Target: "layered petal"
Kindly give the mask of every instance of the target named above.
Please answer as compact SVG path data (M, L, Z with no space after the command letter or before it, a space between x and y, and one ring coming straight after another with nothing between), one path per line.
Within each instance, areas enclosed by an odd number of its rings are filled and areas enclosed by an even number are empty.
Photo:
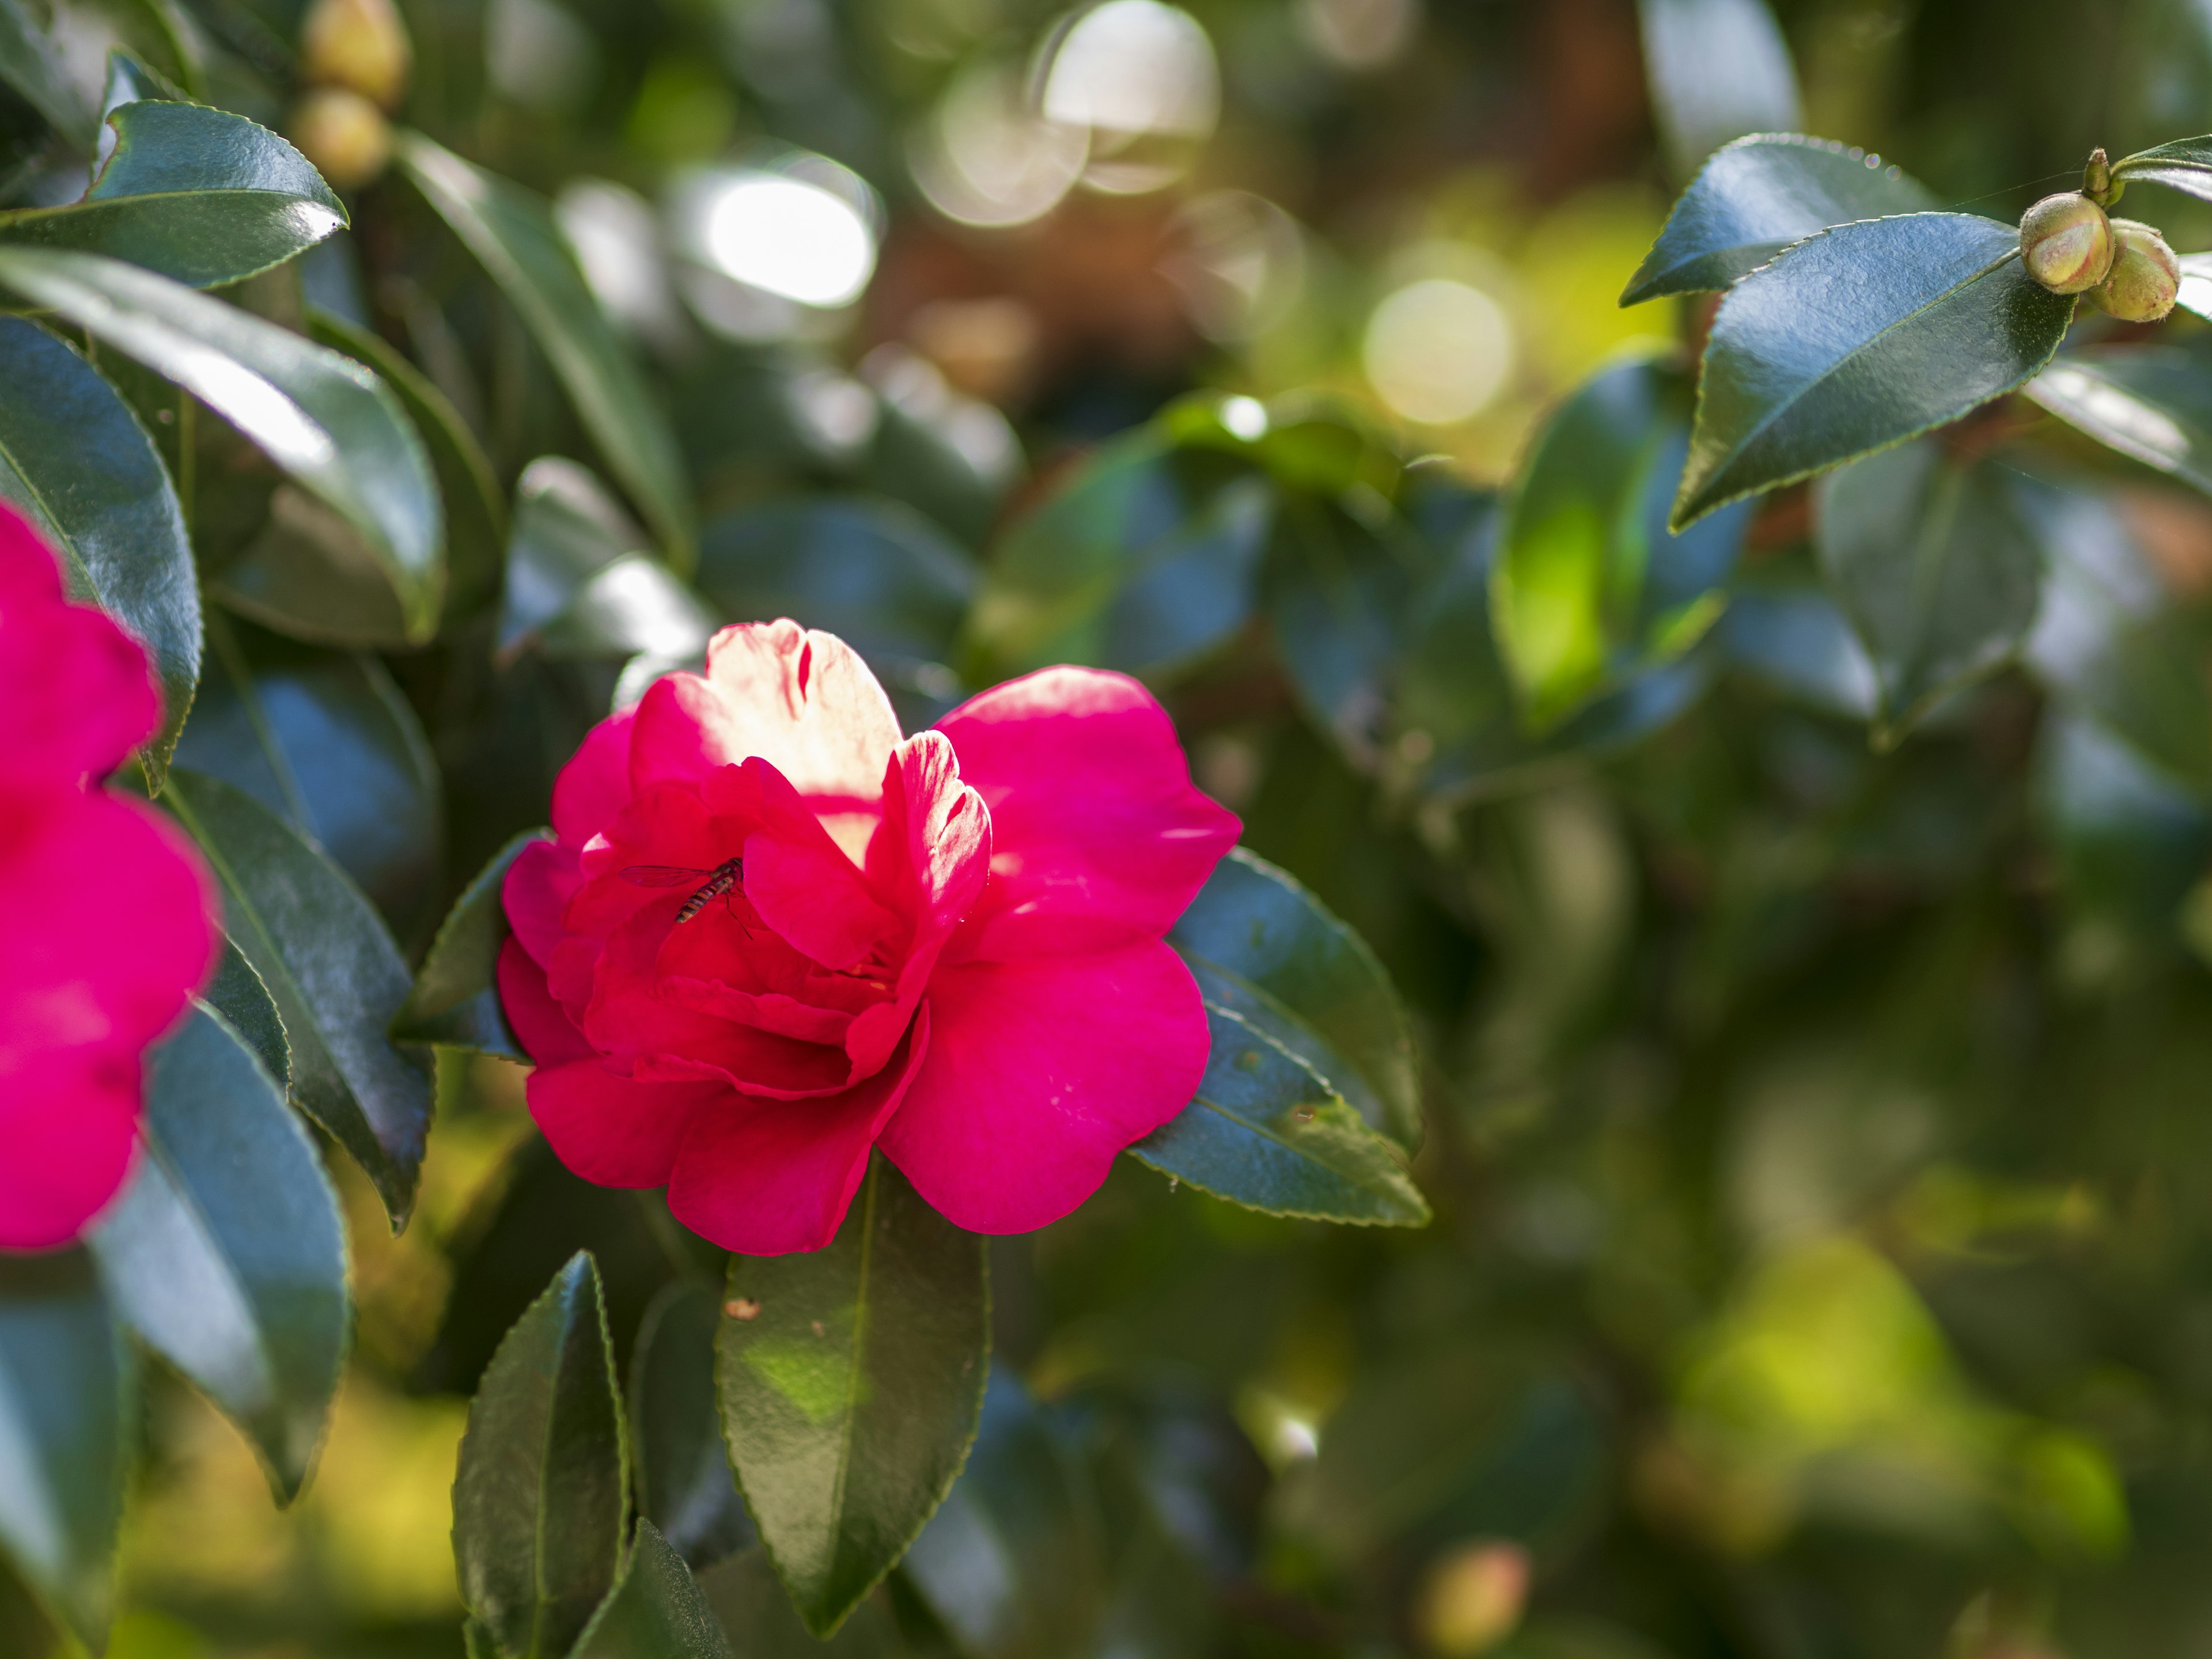
M103 1048L26 1055L12 1066L0 1058L0 1250L46 1250L76 1239L119 1192L133 1164L140 1097L141 1062L136 1051Z
M502 883L502 905L515 937L541 968L548 967L564 934L563 911L582 882L576 850L563 842L535 842L524 848L509 866Z
M925 1065L879 1140L883 1149L929 1203L958 1226L994 1235L1032 1231L1066 1216L1102 1184L1117 1152L1173 1118L1194 1095L1206 1063L1210 1036L1199 990L1183 961L1165 944L1152 942L1102 956L939 965L926 998L932 1034Z
M961 775L988 804L992 836L990 886L948 953L948 960L1013 960L1109 951L1164 935L1241 832L1238 817L1194 787L1170 719L1149 692L1126 676L1087 668L1048 668L980 694L951 713L938 727L957 752Z
M0 748L0 794L14 795L46 787L76 787L85 776L101 777L118 765L160 724L160 693L145 652L119 625L95 609L66 603L57 556L18 511L0 501L0 715L4 715L7 738Z
M693 1116L733 1096L726 1086L706 1082L645 1083L612 1075L593 1059L555 1066L540 1066L526 1082L526 1103L532 1118L563 1164L587 1181L610 1187L647 1188L665 1185Z
M515 1036L534 1062L540 1066L558 1066L594 1057L594 1050L550 992L545 972L532 957L518 936L509 938L502 946L496 968L501 1005Z
M866 1173L871 1150L926 1061L931 1031L925 1011L883 1069L842 1094L801 1102L740 1101L703 1110L694 1118L678 1157L667 1197L672 1211L684 1225L726 1249L757 1256L823 1249L833 1239Z
M622 710L595 726L556 779L552 796L551 819L561 842L576 848L601 831L630 799L629 763L635 708Z

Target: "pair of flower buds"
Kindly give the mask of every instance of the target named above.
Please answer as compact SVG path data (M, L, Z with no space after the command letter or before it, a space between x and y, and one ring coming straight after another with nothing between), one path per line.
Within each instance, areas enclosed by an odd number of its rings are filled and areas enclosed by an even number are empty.
M2160 321L2172 310L2178 295L2181 272L2177 258L2155 228L2135 221L2110 217L2106 210L2118 197L2119 189L2101 148L2089 160L2081 191L2047 196L2030 208L2020 222L2022 259L2027 271L2044 287L2059 294L2086 294L2093 305L2120 320L2140 323Z

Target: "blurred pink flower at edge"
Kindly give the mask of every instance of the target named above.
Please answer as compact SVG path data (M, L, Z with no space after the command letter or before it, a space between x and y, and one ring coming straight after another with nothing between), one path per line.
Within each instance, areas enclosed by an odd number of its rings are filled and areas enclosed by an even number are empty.
M131 1167L141 1112L143 1052L176 1021L212 969L216 948L216 898L199 859L183 836L147 805L112 793L101 783L160 724L160 696L145 651L99 610L66 602L57 555L19 513L0 502L0 916L6 918L0 957L0 1249L42 1250L71 1243L120 1190Z
M1052 667L978 694L929 731L903 738L882 687L842 640L787 622L726 628L710 647L707 674L674 673L592 732L557 781L552 805L556 840L531 845L508 872L504 902L514 930L500 962L503 1006L538 1067L527 1085L528 1107L557 1155L583 1177L608 1186L665 1187L676 1218L722 1247L758 1255L819 1249L833 1237L878 1145L928 1203L959 1226L988 1234L1031 1231L1065 1216L1097 1188L1117 1152L1174 1117L1194 1094L1209 1054L1209 1026L1191 971L1163 938L1242 831L1239 819L1196 789L1169 715L1135 680L1087 668Z

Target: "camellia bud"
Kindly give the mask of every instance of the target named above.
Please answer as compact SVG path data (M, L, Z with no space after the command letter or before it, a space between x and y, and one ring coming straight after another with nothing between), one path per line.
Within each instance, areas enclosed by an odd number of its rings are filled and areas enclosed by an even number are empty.
M391 0L315 0L301 23L301 71L307 81L349 89L387 110L396 107L406 87L412 52L404 23Z
M2141 323L2155 322L2167 316L2176 303L2181 274L2178 258L2155 228L2131 220L2114 219L2110 222L2118 240L2118 252L2106 282L2089 290L2089 301L2099 308L2120 320Z
M389 161L392 147L392 131L381 112L364 96L345 88L323 88L309 92L295 108L286 134L334 188L352 189L379 177Z
M2064 192L2043 198L2028 210L2020 222L2022 260L2030 275L2045 288L2061 294L2081 294L2105 280L2112 265L2117 244L2108 216L2097 204L2079 192Z

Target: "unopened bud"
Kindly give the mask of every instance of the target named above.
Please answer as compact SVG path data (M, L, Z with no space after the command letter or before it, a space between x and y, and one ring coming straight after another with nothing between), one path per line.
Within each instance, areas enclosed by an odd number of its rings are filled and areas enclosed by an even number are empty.
M301 24L301 71L307 82L350 89L387 111L396 107L406 88L412 52L405 27L392 0L315 0Z
M2045 288L2061 294L2079 294L2094 287L2110 273L2117 245L2111 223L2101 207L2080 192L2064 192L2043 198L2027 210L2020 223L2022 260L2030 275Z
M2119 320L2138 323L2155 322L2167 316L2176 303L2181 275L2178 258L2155 228L2131 220L2114 219L2110 222L2118 241L2118 251L2111 270L2104 283L2088 291L2091 303Z
M322 88L309 92L295 108L286 134L334 188L354 189L377 178L388 164L393 146L391 128L376 106L357 93L339 88Z
M2093 152L2085 168L2081 192L2103 207L2109 209L2118 199L2124 185L2116 180L2106 151L2100 147Z

